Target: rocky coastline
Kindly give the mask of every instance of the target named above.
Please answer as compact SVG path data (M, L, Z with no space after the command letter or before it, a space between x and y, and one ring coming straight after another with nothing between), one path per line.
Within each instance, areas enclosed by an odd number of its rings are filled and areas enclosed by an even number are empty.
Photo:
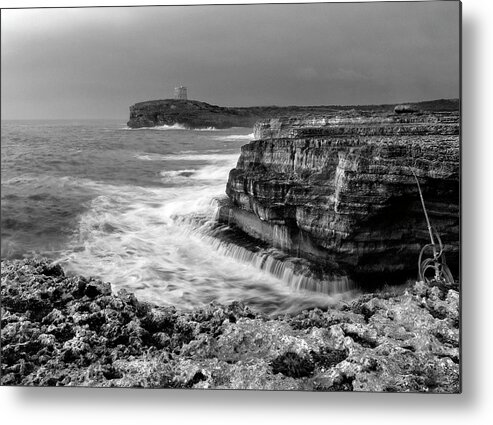
M230 171L226 190L229 200L220 209L219 220L284 251L311 261L335 273L344 274L368 287L378 281L401 282L416 276L417 262L421 248L430 241L428 230L415 177L419 181L431 223L443 242L448 264L455 277L459 274L460 174L459 111L405 112L340 111L335 115L265 119L257 122L254 129L254 140L243 147L236 168Z
M363 295L351 302L342 302L326 312L316 309L293 316L266 317L237 302L227 305L215 304L185 312L141 302L128 292L112 293L111 284L80 276L66 276L61 267L43 259L2 261L1 299L2 303L2 385L122 387L219 389L410 392L460 393L459 362L459 294L457 285L414 283L406 291Z
M460 117L458 100L440 100L401 105L376 105L352 107L326 106L227 108L196 101L167 99L169 100L141 102L132 106L128 125L135 128L159 125L180 125L191 128L210 127L250 126L254 123L254 140L243 147L237 165L230 173L226 188L228 199L222 202L218 217L220 222L232 226L251 237L313 263L315 273L325 277L347 278L366 289L378 286L379 282L401 282L416 276L417 261L421 249L430 239L415 178L421 186L432 226L443 241L447 263L455 278L459 276L460 250Z
M286 118L278 108L221 108L195 101L150 101L132 106L129 127L178 124L193 128L249 125L255 120L255 139L243 147L236 167L230 173L226 188L227 199L220 201L218 224L269 246L320 269L324 280L331 272L364 282L366 293L350 301L340 301L325 311L313 309L292 315L269 317L235 301L229 305L212 304L189 311L149 304L124 291L114 293L111 284L89 277L66 275L62 268L46 259L4 260L1 272L1 385L280 390L459 393L460 389L460 296L458 280L460 261L460 118L457 101L437 101L397 108L381 107L315 111L293 106L289 112L297 112ZM401 283L416 273L419 250L430 240L415 178L419 180L430 219L442 241L455 282L417 282L376 292L370 283ZM264 113L271 118L257 121Z
M251 127L260 119L285 117L290 116L323 115L333 115L341 111L355 110L379 112L388 112L393 111L396 105L369 105L347 106L334 105L320 106L264 106L242 107L229 107L219 106L195 100L162 99L139 102L130 106L130 115L127 125L131 128L140 128L160 126L170 126L177 125L192 129L209 128L221 129L235 127ZM458 110L458 99L443 99L439 100L422 102L414 104L417 109L430 112L438 110L443 111L451 111Z

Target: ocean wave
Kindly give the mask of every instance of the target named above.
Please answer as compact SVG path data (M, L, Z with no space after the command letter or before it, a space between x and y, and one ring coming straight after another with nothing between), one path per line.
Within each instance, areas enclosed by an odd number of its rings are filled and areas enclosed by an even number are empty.
M103 195L93 199L90 209L81 215L78 234L71 247L62 254L62 261L70 271L78 273L89 270L92 274L112 283L116 289L125 288L151 301L187 308L211 302L215 299L227 302L238 298L243 287L243 283L271 289L276 286L285 292L280 281L250 264L243 264L220 253L198 234L176 223L176 216L201 213L208 217L214 210L211 204L211 198L223 190L223 185L213 187L205 186L198 193L196 188L169 188L153 195L131 193L109 196Z
M191 161L206 161L210 162L210 161L214 162L221 161L234 161L238 159L239 155L238 153L232 154L231 153L223 154L216 153L214 154L177 154L163 155L162 158L166 160Z
M235 165L229 163L224 165L209 165L204 167L200 169L195 173L190 176L191 179L198 180L217 181L226 182L230 171Z
M173 154L142 153L134 156L138 159L148 161L195 161L218 162L225 162L223 161L233 162L237 160L239 156L239 153L230 154L232 153L220 154L221 151L208 151L211 153L191 153L194 151L184 151L183 153ZM191 152L189 153L184 153L186 152Z
M175 124L173 125L166 125L150 127L146 127L134 128L126 126L126 127L121 128L121 130L131 131L148 130L160 131L177 130L184 130L188 131L193 130L181 124Z
M163 161L167 159L166 156L166 155L150 153L144 153L146 154L141 154L135 155L135 158L146 161Z
M248 255L236 255L236 250L242 253L241 248L223 244L213 238L210 232L218 207L212 200L222 195L225 186L221 184L186 187L163 188L153 191L128 191L99 196L92 200L90 208L81 214L78 232L69 248L63 252L61 262L72 272L78 273L90 271L94 275L106 281L111 281L115 291L124 288L133 292L147 300L186 309L216 301L228 303L236 299L242 299L257 306L283 304L279 308L283 311L291 305L298 306L302 303L326 305L334 299L324 294L309 294L296 290L264 267L260 268Z
M221 140L228 140L232 141L241 140L253 140L254 138L254 133L249 133L251 134L236 134L224 136L220 136L216 137L216 139Z
M171 125L163 125L161 126L147 127L134 128L126 126L119 129L124 130L133 130L131 131L140 130L180 130L206 132L227 131L227 129L219 129L212 126L208 127L200 128L191 128L186 126L182 124L175 124Z
M208 149L204 150L186 150L178 152L181 154L200 154L219 153L223 153L224 151L224 149Z
M228 163L224 165L211 164L198 169L170 170L164 170L160 172L163 183L186 184L196 184L197 181L207 181L212 182L217 181L224 182L226 181L230 170L233 168L234 164Z
M186 169L182 170L179 170L161 171L160 174L162 178L162 181L166 183L177 183L181 181L188 180L188 178L192 176L198 170L194 169Z
M200 128L192 129L190 130L197 131L223 131L220 129L218 129L214 127L206 127L204 128Z
M151 129L160 130L189 130L191 129L181 124L174 124L172 125L166 125L151 127Z

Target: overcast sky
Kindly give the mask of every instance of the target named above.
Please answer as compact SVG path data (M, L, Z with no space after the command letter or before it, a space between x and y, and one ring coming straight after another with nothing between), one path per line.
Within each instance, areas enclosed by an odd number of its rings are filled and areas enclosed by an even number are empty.
M128 118L128 106L139 101L172 97L174 86L187 85L190 98L225 106L351 104L392 103L459 96L459 3L454 1L433 2L219 6L176 6L125 8L2 10L1 29L1 95L2 119L65 118Z

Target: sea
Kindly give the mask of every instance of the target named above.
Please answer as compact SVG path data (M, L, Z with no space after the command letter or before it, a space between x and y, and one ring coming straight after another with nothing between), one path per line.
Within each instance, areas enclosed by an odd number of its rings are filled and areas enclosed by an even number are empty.
M325 309L334 303L353 294L343 283L329 291L307 289L306 278L294 274L271 256L272 251L259 251L255 254L216 238L218 202L225 197L225 189L229 171L236 166L241 146L253 140L252 128L190 130L177 125L132 130L121 120L19 121L1 122L1 259L14 259L37 256L47 257L62 265L67 273L95 277L111 283L115 292L123 288L134 293L139 299L184 310L205 306L211 302L226 303L241 301L255 310L270 315L292 314L314 307Z

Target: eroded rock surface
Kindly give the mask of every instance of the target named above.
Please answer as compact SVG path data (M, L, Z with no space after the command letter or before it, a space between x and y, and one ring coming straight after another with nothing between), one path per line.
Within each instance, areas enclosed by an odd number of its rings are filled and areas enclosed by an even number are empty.
M426 286L419 282L402 294L393 293L365 295L350 303L343 303L328 311L310 310L295 316L271 318L259 314L238 302L227 306L213 304L187 313L143 303L125 291L113 295L110 284L80 276L67 277L59 266L52 266L45 260L3 261L1 290L2 302L1 335L2 349L2 385L22 385L53 386L57 385L147 387L346 391L392 391L459 392L459 299L457 288L442 285Z
M332 269L346 271L355 276L364 276L364 280L416 276L418 254L422 246L430 241L413 171L419 179L431 222L441 236L449 264L457 277L459 257L459 194L460 178L459 112L382 113L349 111L332 116L320 116L281 118L260 121L255 126L255 140L243 147L237 166L230 173L226 191L231 202L220 209L220 220L234 225L250 235L291 253Z

